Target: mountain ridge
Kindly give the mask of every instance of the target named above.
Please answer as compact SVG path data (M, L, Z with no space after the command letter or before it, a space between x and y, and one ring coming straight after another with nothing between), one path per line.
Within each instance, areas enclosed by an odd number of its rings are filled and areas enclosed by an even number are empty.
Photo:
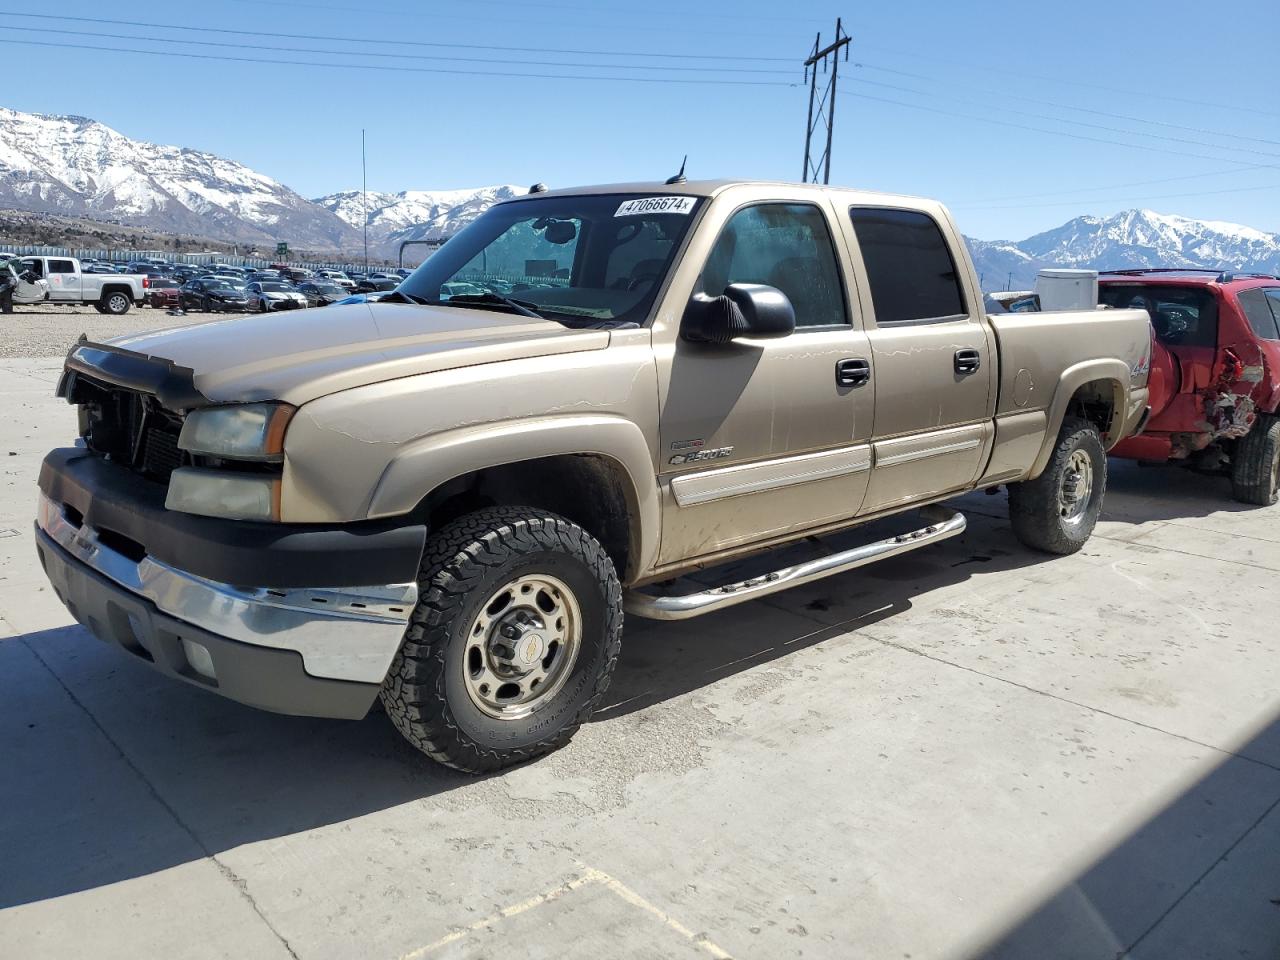
M97 120L73 114L36 114L0 107L0 208L123 224L162 234L198 236L229 242L286 243L298 250L353 253L361 248L366 218L371 249L383 256L394 256L401 241L445 237L464 227L496 202L526 194L526 188L505 184L447 190L411 190L368 193L368 214L360 191L343 191L308 200L280 182L240 163L208 152L132 139ZM1219 220L1202 220L1137 208L1108 216L1082 215L1020 241L967 239L985 289L1031 287L1038 270L1049 265L1109 269L1132 267L1204 267L1280 274L1280 234Z

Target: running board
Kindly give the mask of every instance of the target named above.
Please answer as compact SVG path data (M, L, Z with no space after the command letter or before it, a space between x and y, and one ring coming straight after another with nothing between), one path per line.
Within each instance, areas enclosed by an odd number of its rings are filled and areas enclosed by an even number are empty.
M967 521L961 513L941 506L928 506L919 511L924 518L933 521L930 525L914 531L781 569L746 580L691 594L668 596L656 596L635 590L624 593L624 609L629 614L657 620L678 620L690 618L762 597L795 586L851 570L876 561L904 553L948 539L963 532Z

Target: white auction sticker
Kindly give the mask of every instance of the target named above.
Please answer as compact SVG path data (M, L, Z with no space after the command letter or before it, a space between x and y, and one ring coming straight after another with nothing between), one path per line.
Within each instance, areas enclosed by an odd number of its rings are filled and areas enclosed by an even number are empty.
M619 206L614 216L618 217L650 213L657 213L686 215L691 212L695 204L696 198L689 196L668 196L637 199L625 201Z

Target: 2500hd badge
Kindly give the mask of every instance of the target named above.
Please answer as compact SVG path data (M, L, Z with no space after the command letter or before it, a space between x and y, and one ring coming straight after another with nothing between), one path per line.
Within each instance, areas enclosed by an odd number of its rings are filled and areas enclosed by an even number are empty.
M714 460L726 458L732 455L733 445L717 448L698 450L688 453L673 455L669 460L669 464L678 465L701 461Z

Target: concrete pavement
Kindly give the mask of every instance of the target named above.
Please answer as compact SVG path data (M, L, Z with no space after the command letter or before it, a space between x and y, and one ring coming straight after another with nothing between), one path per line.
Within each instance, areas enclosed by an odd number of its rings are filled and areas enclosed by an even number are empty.
M1159 958L1275 957L1280 950L1280 659L1280 511L1234 504L1223 480L1114 462L1104 521L1086 550L1068 559L1032 555L1011 537L1004 496L964 498L970 530L946 544L682 625L628 621L622 659L604 707L563 752L503 775L476 780L435 766L403 743L380 714L351 724L265 715L159 676L75 627L44 581L31 544L35 476L42 453L74 434L74 412L50 396L61 360L0 360L0 953L3 957L594 958L968 957Z

